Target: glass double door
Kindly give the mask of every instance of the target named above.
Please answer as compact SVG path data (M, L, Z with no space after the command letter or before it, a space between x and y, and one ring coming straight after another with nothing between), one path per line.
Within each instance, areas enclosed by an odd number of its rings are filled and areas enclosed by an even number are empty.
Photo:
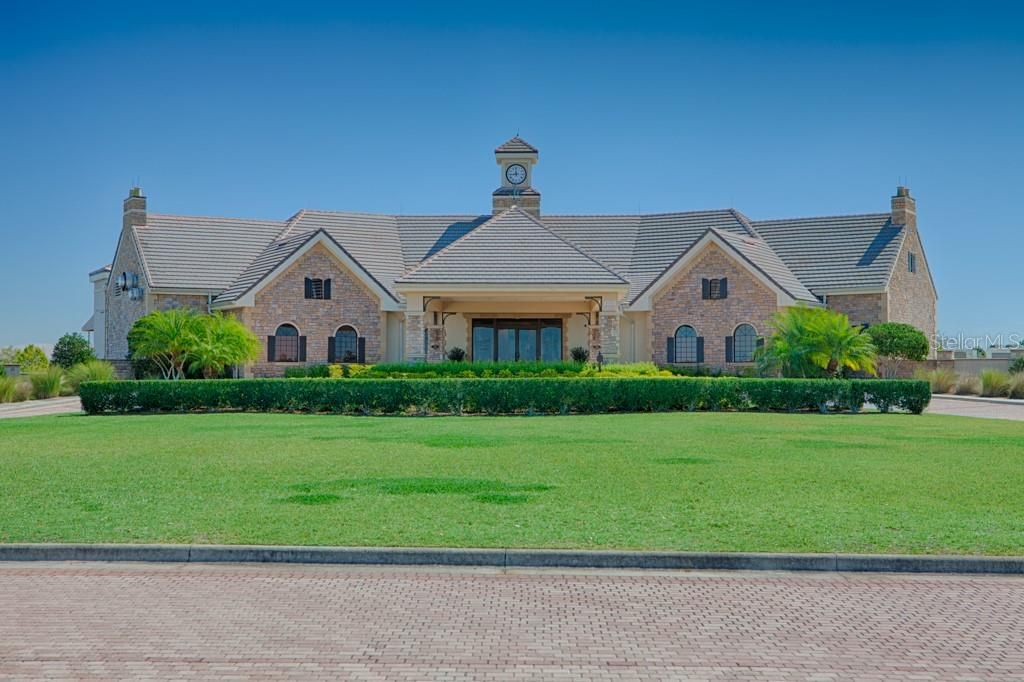
M502 319L488 320L478 319L473 321L473 359L477 361L557 361L561 359L562 341L562 329L561 320L513 319Z

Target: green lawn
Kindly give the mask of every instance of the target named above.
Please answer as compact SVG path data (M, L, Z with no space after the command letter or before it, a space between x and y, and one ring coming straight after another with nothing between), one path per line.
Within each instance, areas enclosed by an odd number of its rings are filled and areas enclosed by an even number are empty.
M559 417L367 418L330 416L237 414L98 417L68 416L0 421L0 542L166 542L432 546L606 548L739 551L808 551L1023 554L1024 546L1024 423L938 416L675 413Z

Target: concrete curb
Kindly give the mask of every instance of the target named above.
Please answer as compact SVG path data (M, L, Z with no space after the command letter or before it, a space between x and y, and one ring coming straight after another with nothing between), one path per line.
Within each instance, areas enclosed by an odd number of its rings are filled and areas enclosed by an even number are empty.
M1008 405L1020 407L1024 407L1024 400L1005 398L1000 398L976 396L967 396L951 394L933 394L933 398L947 399L956 401L969 402L983 404L993 404Z
M1024 575L1024 557L754 553L644 552L506 549L392 548L350 547L211 545L57 544L0 544L0 561L75 561L203 563L287 563L420 566L468 566L510 568L594 568L617 569L800 571L817 571Z

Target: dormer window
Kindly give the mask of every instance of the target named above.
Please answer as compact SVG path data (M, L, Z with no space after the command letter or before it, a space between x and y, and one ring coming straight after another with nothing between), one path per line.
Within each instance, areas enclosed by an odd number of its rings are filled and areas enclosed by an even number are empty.
M305 278L305 299L327 300L331 300L331 279L311 278Z
M702 281L702 299L707 300L718 300L727 298L728 294L728 287L727 278L709 279L705 277Z

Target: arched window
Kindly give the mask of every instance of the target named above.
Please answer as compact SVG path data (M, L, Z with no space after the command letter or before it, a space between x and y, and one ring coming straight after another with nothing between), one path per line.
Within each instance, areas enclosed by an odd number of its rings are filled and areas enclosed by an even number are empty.
M334 347L333 357L335 361L343 363L353 363L358 361L358 335L356 331L352 326L344 325L336 331L333 339Z
M272 362L298 362L300 358L300 339L298 330L294 325L285 323L277 328L273 337L268 340L268 355Z
M738 363L743 362L753 362L757 341L757 335L755 330L750 324L741 324L735 330L733 336L733 361Z
M675 335L674 349L675 355L674 361L678 363L694 363L698 362L698 339L697 334L693 327L686 325L682 325L676 330Z

